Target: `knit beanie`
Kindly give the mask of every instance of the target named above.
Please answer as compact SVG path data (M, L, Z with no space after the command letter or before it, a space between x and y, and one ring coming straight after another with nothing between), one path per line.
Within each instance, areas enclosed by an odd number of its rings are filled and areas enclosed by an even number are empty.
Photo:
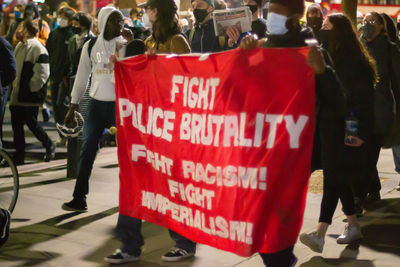
M280 4L290 9L293 14L298 14L302 15L304 14L305 6L305 1L303 0L270 0L270 3L275 3Z

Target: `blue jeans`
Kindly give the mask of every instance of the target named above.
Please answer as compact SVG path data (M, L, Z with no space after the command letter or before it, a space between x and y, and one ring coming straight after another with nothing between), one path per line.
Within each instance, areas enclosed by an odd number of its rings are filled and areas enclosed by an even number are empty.
M394 146L393 145L392 150L394 161L395 167L395 171L400 174L400 145L396 146Z
M4 117L6 109L7 102L9 90L9 87L8 86L2 88L2 92L0 96L0 145L2 148L3 134L3 125Z
M119 214L117 226L117 234L118 238L122 241L122 246L121 251L128 254L138 256L141 254L141 246L143 246L144 242L141 231L142 220L138 219ZM175 247L183 249L190 253L196 253L196 243L170 230L169 229L170 236L176 243Z
M99 149L99 142L103 133L104 129L115 125L115 102L109 102L99 101L92 98L89 101L86 119L84 124L82 148L81 148L78 165L78 174L73 195L74 198L86 200L86 196L89 190L89 180L96 155Z

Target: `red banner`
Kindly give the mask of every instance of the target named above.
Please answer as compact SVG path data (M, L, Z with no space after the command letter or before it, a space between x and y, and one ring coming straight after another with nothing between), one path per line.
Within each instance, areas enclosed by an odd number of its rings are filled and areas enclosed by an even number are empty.
M238 49L227 52L201 56L141 56L125 60L115 65L117 123L118 131L118 153L120 169L120 213L166 227L195 241L244 256L248 256L256 252L275 252L293 245L301 228L308 182L313 139L315 98L314 93L314 74L305 61L309 48L293 49L258 49L247 51Z

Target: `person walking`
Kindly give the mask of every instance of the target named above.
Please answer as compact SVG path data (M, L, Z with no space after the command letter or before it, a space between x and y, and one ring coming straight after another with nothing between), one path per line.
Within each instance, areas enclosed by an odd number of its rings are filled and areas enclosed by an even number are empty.
M316 252L322 253L323 249L325 236L328 228L331 223L339 198L342 204L348 223L343 234L337 238L337 244L348 244L362 237L361 231L357 219L351 180L360 183L367 159L365 155L367 153L365 143L372 136L373 114L374 86L377 80L376 66L374 61L358 38L350 20L343 14L332 14L325 19L322 29L327 40L323 42L325 48L332 57L332 63L345 90L346 96L346 114L340 114L322 122L320 126L320 132L322 148L324 183L319 222L317 230L309 234L304 233L300 235L300 241ZM345 119L347 124L356 122L357 126L351 125L357 129L345 136ZM346 124L347 129L351 126Z
M18 165L24 164L25 150L24 124L26 124L38 140L40 140L46 151L44 158L45 163L55 158L55 145L44 130L38 123L37 118L39 107L42 105L46 95L46 85L49 75L49 59L48 54L45 48L36 37L38 30L38 26L36 22L29 20L24 20L21 33L22 37L22 41L16 46L15 53L17 68L17 77L13 83L13 89L11 93L10 100L11 121L14 138L14 144L16 151L14 158L14 162Z

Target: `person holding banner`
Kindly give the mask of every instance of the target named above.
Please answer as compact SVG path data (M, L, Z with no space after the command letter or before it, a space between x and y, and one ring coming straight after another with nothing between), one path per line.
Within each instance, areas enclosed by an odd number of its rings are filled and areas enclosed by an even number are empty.
M158 54L181 54L190 53L190 47L185 38L180 32L178 25L178 21L177 12L178 8L173 0L148 0L144 7L152 25L153 32L152 36L148 37L145 42L148 55ZM145 243L141 234L141 228L142 220L119 214L117 226L118 235L124 245L112 254L104 258L106 262L114 264L120 264L139 260L141 252L141 247ZM194 256L196 249L196 243L186 238L171 230L170 235L176 244L166 254L162 256L162 261L173 262L180 261Z
M333 216L339 199L340 199L348 222L345 228L345 232L337 238L337 244L348 244L363 237L362 236L355 212L362 214L362 207L357 204L358 210L354 210L354 198L351 184L355 182L354 195L359 199L363 194L360 184L365 183L363 175L368 161L368 148L365 144L372 137L374 104L374 87L377 82L376 64L364 46L358 38L349 18L341 14L332 14L326 18L322 27L329 37L324 45L332 56L333 63L346 91L346 117L339 117L335 120L330 120L330 127L321 127L322 149L324 159L324 187L319 222L316 232L300 235L300 241L316 252L322 252L324 244L324 238ZM358 121L357 134L349 134L349 124L353 121ZM343 129L346 123L346 134Z
M127 42L130 44L133 38L131 31L123 30L123 17L122 13L113 7L104 7L99 14L99 26L100 34L97 38L87 42L83 46L77 73L71 95L71 104L63 123L68 126L73 122L75 114L79 107L79 103L85 91L90 75L91 77L91 85L89 90L90 98L88 106L87 116L85 121L82 146L79 158L78 169L78 174L72 200L62 205L63 210L83 212L87 211L86 196L89 190L89 180L94 161L99 147L99 142L105 128L115 125L115 97L114 72L113 65L110 61L110 56L116 54L122 57L124 56Z
M268 34L266 39L258 41L252 36L245 37L242 41L240 47L244 49L251 49L259 46L267 48L301 47L306 46L306 40L314 37L311 29L300 26L300 19L304 13L305 5L304 0L271 0L267 20L267 26ZM317 114L317 125L321 125L329 126L331 120L335 119L345 112L345 96L335 71L332 67L325 64L324 58L322 53L315 45L310 48L307 61L310 67L314 69L316 76ZM293 253L294 243L290 247L274 253L259 253L265 265L269 267L287 267L294 266L297 261L297 259ZM285 231L285 226L282 221L281 227L275 231ZM353 209L350 213L355 215L353 202Z

